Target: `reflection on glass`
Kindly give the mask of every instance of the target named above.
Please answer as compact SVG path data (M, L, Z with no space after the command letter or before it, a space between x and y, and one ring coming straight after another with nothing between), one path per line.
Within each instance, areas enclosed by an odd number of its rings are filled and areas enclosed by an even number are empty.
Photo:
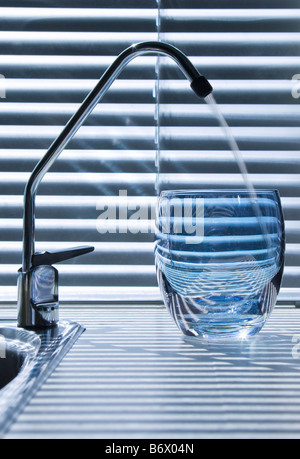
M156 243L155 252L158 280L165 304L176 323L185 335L207 338L244 338L260 331L274 307L280 287L283 273L285 244L284 223L279 194L275 191L258 191L255 206L252 195L245 191L167 191L161 194L158 206L156 229Z

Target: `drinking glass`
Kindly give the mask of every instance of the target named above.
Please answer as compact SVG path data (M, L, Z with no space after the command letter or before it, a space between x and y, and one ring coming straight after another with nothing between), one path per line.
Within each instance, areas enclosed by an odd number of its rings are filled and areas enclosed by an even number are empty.
M206 191L165 191L159 196L156 223L155 246L155 257L158 281L165 305L179 328L186 335L208 339L245 338L260 331L274 308L281 284L284 266L285 240L284 220L279 193L275 190L257 191L255 198L250 192L237 190L231 191L216 190Z

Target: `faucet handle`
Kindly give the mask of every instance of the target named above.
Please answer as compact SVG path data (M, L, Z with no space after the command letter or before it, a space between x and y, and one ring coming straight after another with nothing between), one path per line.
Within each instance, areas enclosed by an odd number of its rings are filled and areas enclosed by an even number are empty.
M48 251L43 252L34 254L32 258L32 267L34 268L43 265L52 265L64 261L92 252L96 248L87 246L82 246L84 247L79 247L67 249L63 251L48 252Z
M31 267L30 271L24 272L20 268L18 279L18 303L22 306L19 310L18 321L18 326L26 328L52 327L57 325L59 321L59 307L58 286L59 272L51 265L94 251L94 247L77 247L61 251L37 253L33 255Z

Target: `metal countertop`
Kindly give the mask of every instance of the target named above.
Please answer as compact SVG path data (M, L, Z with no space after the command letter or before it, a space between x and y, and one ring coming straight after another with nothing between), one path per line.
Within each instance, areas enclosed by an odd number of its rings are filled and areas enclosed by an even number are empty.
M156 305L123 306L113 305L95 307L82 305L75 307L62 306L61 318L79 322L87 329L59 366L31 401L5 438L107 438L151 439L252 438L300 438L300 310L293 307L277 307L262 332L247 342L210 344L185 340L163 307ZM13 317L13 309L1 309L1 318Z

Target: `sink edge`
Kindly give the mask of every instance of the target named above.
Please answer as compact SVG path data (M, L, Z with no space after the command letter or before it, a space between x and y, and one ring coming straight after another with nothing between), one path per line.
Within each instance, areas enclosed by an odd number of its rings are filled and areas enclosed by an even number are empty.
M7 385L0 392L0 438L3 438L17 418L38 390L70 350L80 336L86 330L81 325L75 322L61 321L58 326L52 329L42 330L35 332L29 332L15 327L8 324L0 328L0 334L2 329L11 330L12 336L17 336L13 334L15 333L21 337L23 331L25 336L31 335L31 344L25 343L28 352L19 374Z

